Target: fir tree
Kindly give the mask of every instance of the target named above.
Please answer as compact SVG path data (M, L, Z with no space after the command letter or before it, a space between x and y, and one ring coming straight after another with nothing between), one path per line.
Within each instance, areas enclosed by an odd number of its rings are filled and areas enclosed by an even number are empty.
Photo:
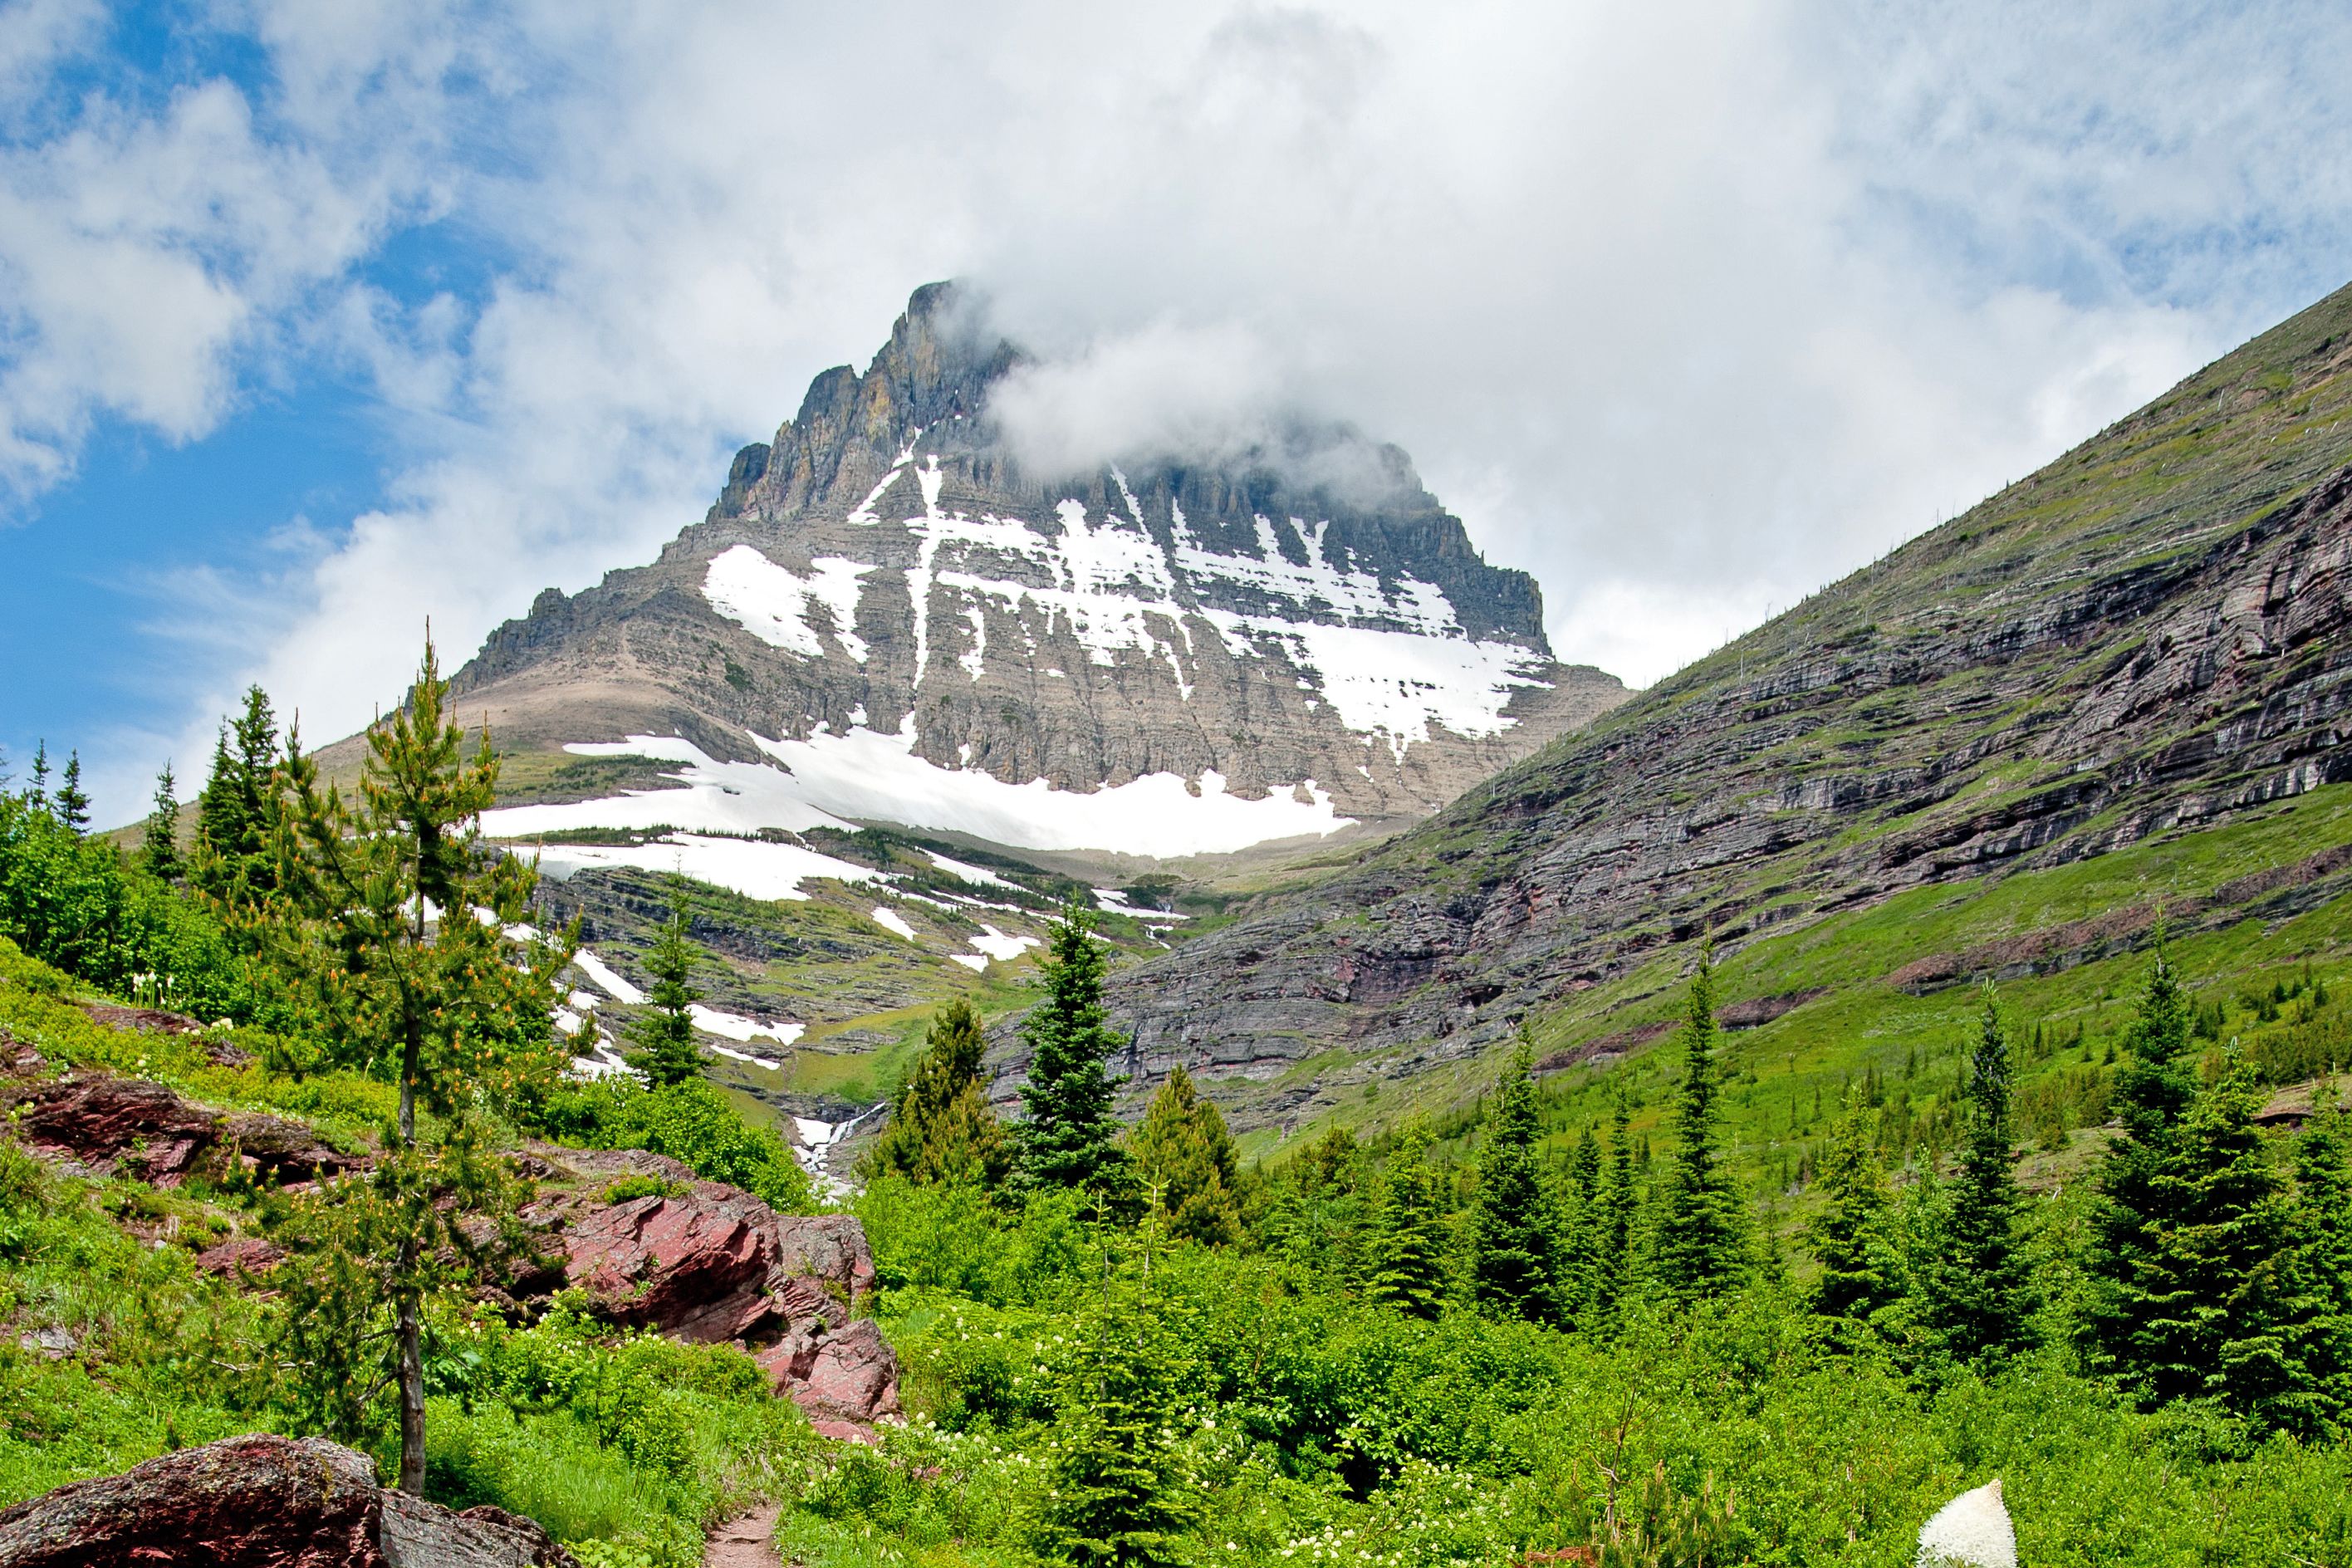
M1092 912L1073 902L1054 927L1043 971L1045 996L1023 1022L1022 1033L1032 1052L1027 1081L1021 1091L1027 1115L1016 1132L1022 1178L1031 1187L1109 1189L1120 1181L1122 1161L1110 1104L1118 1082L1107 1070L1108 1058L1125 1041L1108 1026L1100 999L1106 961L1103 946L1091 935Z
M957 998L933 1014L924 1051L893 1104L890 1121L862 1162L861 1172L869 1179L887 1173L921 1184L978 1184L995 1188L1008 1173L1012 1152L1006 1131L989 1106L982 1072L985 1038L981 1018L967 1000Z
M248 688L244 712L222 729L216 743L212 773L198 804L197 850L192 878L205 891L234 907L250 907L276 888L277 868L271 846L282 812L278 767L281 748L273 709L265 691L257 685Z
M2342 1115L2332 1104L2322 1105L2296 1143L2295 1193L2284 1279L2289 1299L2285 1354L2294 1372L2291 1385L2260 1412L2266 1421L2309 1439L2328 1432L2352 1412L2352 1173Z
M1562 1223L1561 1304L1564 1311L1580 1323L1594 1327L1604 1314L1604 1281L1610 1211L1603 1182L1602 1156L1590 1126L1583 1131L1570 1160L1566 1192L1570 1207Z
M1678 1106L1676 1152L1665 1186L1657 1237L1655 1265L1659 1279L1676 1299L1690 1302L1737 1285L1746 1269L1744 1201L1723 1160L1719 1147L1720 1068L1715 1058L1720 1036L1716 1017L1711 951L1703 950L1691 988L1683 1031L1686 1058Z
M172 768L168 760L158 774L152 807L145 824L142 847L142 858L150 874L163 881L175 882L184 875L184 868L177 842L180 806Z
M1037 1557L1082 1568L1172 1568L1184 1560L1183 1541L1199 1510L1174 1434L1177 1362L1151 1278L1160 1206L1156 1203L1144 1218L1137 1275L1123 1268L1116 1276L1106 1255L1102 1300L1082 1335L1064 1410L1069 1410L1048 1458L1050 1481L1030 1533Z
M1633 1231L1638 1205L1633 1144L1630 1133L1631 1104L1629 1088L1621 1077L1613 1094L1606 1194L1600 1235L1601 1247L1596 1289L1604 1294L1604 1310L1613 1316L1616 1301L1629 1290L1633 1281Z
M395 1389L402 1489L421 1492L425 1465L423 1326L429 1300L470 1298L486 1253L523 1247L517 1192L503 1163L476 1133L472 1110L551 1086L563 1058L549 1022L577 928L517 953L503 930L525 918L536 869L483 844L478 816L494 803L498 763L485 736L470 764L461 761L462 731L445 717L447 690L429 640L409 704L369 731L357 804L319 783L316 763L289 741L286 768L293 802L278 847L285 894L264 929L278 974L297 991L304 1027L326 1043L338 1061L387 1075L396 1086L396 1112L383 1155L368 1172L327 1184L296 1206L282 1331L312 1406L333 1414L343 1434L354 1436L378 1390ZM434 1111L440 1136L428 1142L418 1110Z
M2007 1354L2026 1344L2031 1307L2029 1268L2018 1233L2022 1198L2015 1180L2011 1046L1989 986L1968 1081L1967 1145L1958 1176L1952 1185L1937 1265L1927 1277L1926 1319L1945 1352L1962 1363Z
M1365 1291L1368 1300L1432 1321L1442 1314L1445 1292L1444 1271L1447 1229L1440 1204L1437 1175L1427 1165L1427 1132L1418 1124L1409 1127L1390 1156L1372 1237L1372 1268Z
M2149 1300L2147 1273L2163 1247L2163 1237L2179 1223L2176 1160L2180 1124L2198 1090L2194 1065L2189 1057L2194 1013L2166 952L2160 931L2141 1001L2125 1037L2129 1056L2116 1067L2110 1106L2123 1131L2108 1149L2099 1178L2100 1198L2085 1267L2088 1285L2077 1328L2093 1365L2127 1375L2144 1360L2141 1344L2155 1308Z
M1479 1193L1474 1218L1472 1283L1474 1298L1487 1312L1552 1323L1560 1321L1557 1272L1559 1265L1557 1218L1536 1153L1538 1120L1531 1074L1533 1040L1524 1026L1496 1089L1479 1161Z
M2176 1111L2166 1049L2187 1042L2191 1020L2160 957L2134 1036L2140 1049L2126 1126L2134 1132L2112 1150L2091 1270L2094 1291L2085 1310L2085 1337L2095 1363L2152 1405L2179 1398L2210 1398L2260 1423L2290 1415L2310 1392L2294 1353L2298 1329L2288 1205L2252 1119L2262 1100L2252 1073L2231 1048L2222 1074Z
M1825 1203L1806 1228L1822 1271L1812 1289L1811 1308L1822 1316L1866 1321L1901 1294L1886 1231L1891 1194L1877 1147L1877 1115L1850 1089L1843 1110L1834 1124L1815 1175Z
M702 1062L689 1006L703 994L689 984L696 955L688 936L683 887L672 884L669 917L662 924L643 963L653 982L647 993L648 1011L637 1017L628 1033L635 1048L625 1058L656 1089L698 1079Z
M50 803L47 784L51 766L47 754L45 738L37 742L37 749L32 766L31 781L25 797L34 807L49 810Z
M77 750L69 752L68 760L62 772L59 787L56 798L56 810L58 820L68 831L79 837L86 831L90 822L89 799L80 787L81 771Z
M1221 1112L1213 1103L1201 1098L1187 1071L1178 1064L1155 1097L1130 1138L1130 1153L1136 1175L1158 1198L1171 1237L1213 1246L1232 1244L1239 1236L1237 1154Z

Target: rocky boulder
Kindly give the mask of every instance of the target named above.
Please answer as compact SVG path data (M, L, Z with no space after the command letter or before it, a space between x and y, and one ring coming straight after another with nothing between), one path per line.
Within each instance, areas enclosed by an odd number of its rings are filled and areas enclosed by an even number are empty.
M873 1258L859 1222L848 1215L784 1216L735 1186L698 1180L682 1163L644 1152L558 1152L576 1183L538 1199L526 1217L548 1232L563 1262L562 1282L587 1294L599 1316L627 1326L647 1328L691 1342L737 1342L756 1354L782 1394L790 1395L831 1436L864 1435L877 1418L898 1413L898 1363L871 1321L853 1321L852 1305L876 1284ZM607 1201L614 1183L630 1176L663 1182L668 1192Z
M326 1145L301 1123L255 1112L226 1115L186 1100L166 1086L145 1079L93 1076L12 1085L0 1091L0 1109L16 1111L19 1137L36 1152L67 1159L96 1173L134 1175L161 1186L175 1185L215 1151L232 1151L247 1168L286 1183L306 1181L352 1169L359 1161Z
M380 1488L368 1457L324 1440L254 1436L228 1439L155 1458L120 1475L73 1483L0 1513L0 1568L94 1568L113 1564L236 1568L576 1568L576 1562L533 1522L490 1508L462 1513Z

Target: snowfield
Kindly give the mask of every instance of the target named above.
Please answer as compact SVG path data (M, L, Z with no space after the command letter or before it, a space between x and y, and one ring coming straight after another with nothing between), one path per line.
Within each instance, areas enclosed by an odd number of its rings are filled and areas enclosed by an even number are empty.
M912 611L916 686L953 668L976 683L987 671L991 627L1018 626L1023 645L1011 657L1025 669L1042 632L1072 636L1095 666L1114 667L1123 652L1166 663L1187 702L1199 682L1198 637L1215 636L1234 658L1281 657L1305 674L1298 686L1324 699L1343 727L1390 748L1399 761L1438 725L1461 737L1493 736L1517 722L1504 711L1517 689L1544 686L1545 656L1512 643L1472 640L1441 588L1408 576L1389 579L1334 559L1328 523L1255 517L1257 555L1226 554L1202 547L1175 507L1167 547L1150 531L1122 474L1113 473L1126 510L1091 518L1080 500L1059 501L1051 523L940 509L943 476L935 455L915 468L922 508L898 523L915 540L915 564L899 569ZM825 636L862 665L869 649L851 630L870 580L887 569L837 557L815 558L805 574L774 563L750 544L737 544L710 561L702 592L713 609L771 645L810 658L825 657ZM877 510L913 463L912 445L847 521L873 527L885 521ZM950 659L938 657L940 631L965 646ZM1268 607L1246 613L1213 606L1218 600ZM821 629L809 614L820 606L828 619Z

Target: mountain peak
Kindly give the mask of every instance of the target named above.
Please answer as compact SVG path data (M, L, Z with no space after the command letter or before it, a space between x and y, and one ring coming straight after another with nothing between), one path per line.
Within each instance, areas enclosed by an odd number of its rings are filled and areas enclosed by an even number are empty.
M722 816L746 829L886 822L1022 848L1165 858L1409 822L1623 695L1612 679L1551 660L1534 580L1486 563L1399 450L1338 425L1296 419L1224 458L1150 453L1065 477L1026 468L992 410L993 394L1028 359L953 282L920 288L866 369L826 369L772 440L738 452L715 506L646 566L572 598L541 596L529 616L499 628L458 680L512 748L638 758L706 771L698 788L739 792ZM539 802L507 830L588 830L641 812L632 800ZM769 820L741 804L745 791L775 798ZM724 784L711 768L767 769Z

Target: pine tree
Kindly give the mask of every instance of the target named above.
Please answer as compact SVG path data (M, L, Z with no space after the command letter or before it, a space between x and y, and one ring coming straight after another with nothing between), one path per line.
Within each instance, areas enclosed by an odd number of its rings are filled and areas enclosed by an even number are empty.
M2210 1398L2259 1422L2294 1418L2312 1393L2295 1353L2300 1327L2290 1209L2252 1119L2262 1100L2252 1073L2231 1047L2219 1079L2199 1090L2189 1052L2195 1020L2185 992L2160 944L2141 1005L2128 1036L2133 1056L2116 1074L2116 1096L2126 1134L2111 1147L2102 1182L2102 1207L2086 1270L2091 1279L2082 1328L2088 1358L2152 1405L2178 1398Z
M1967 1144L1960 1172L1951 1189L1937 1265L1927 1274L1924 1316L1945 1352L1960 1362L2010 1354L2027 1343L2031 1309L2029 1267L2018 1233L2023 1199L2014 1178L2011 1047L1989 986L1968 1081Z
M669 911L643 963L653 982L647 994L648 1010L631 1026L628 1037L635 1049L625 1058L656 1089L698 1080L701 1073L701 1055L689 1006L703 994L689 984L696 955L688 936L683 888L673 883Z
M77 751L69 752L68 763L63 770L56 801L56 810L58 820L70 832L79 837L86 831L90 822L89 799L80 787L81 770Z
M1824 1207L1808 1225L1808 1235L1822 1271L1812 1288L1811 1308L1819 1315L1865 1322L1901 1294L1886 1232L1891 1194L1877 1147L1877 1115L1851 1089L1817 1168L1816 1179L1824 1197Z
M1139 1251L1139 1275L1122 1268L1116 1276L1106 1255L1102 1300L1081 1334L1062 1423L1048 1459L1049 1485L1029 1531L1036 1557L1084 1568L1173 1568L1184 1561L1183 1541L1199 1510L1175 1435L1176 1364L1161 1305L1153 1293L1152 1261L1160 1242L1158 1205L1146 1213Z
M32 766L31 781L25 797L35 808L50 809L47 784L50 772L50 766L46 749L46 740L37 742L37 749Z
M2309 1439L2329 1432L2352 1413L2352 1171L2342 1114L2331 1104L2322 1106L2297 1142L2290 1248L2284 1264L2288 1303L2285 1355L2295 1372L2289 1387L2259 1412L2265 1421Z
M1602 1174L1602 1158L1591 1127L1585 1128L1570 1159L1566 1192L1568 1211L1562 1221L1561 1306L1573 1321L1589 1327L1597 1326L1604 1315L1603 1291L1610 1214Z
M2144 1361L2149 1320L2159 1310L2149 1300L2147 1273L2163 1247L2163 1237L2179 1222L2176 1163L2181 1123L2199 1088L2189 1053L2194 1021L2191 1005L2167 954L2160 931L2142 998L2124 1041L2130 1055L2116 1068L2110 1106L2123 1131L2107 1151L2099 1180L2100 1200L2085 1266L2087 1287L2078 1329L2092 1365L2131 1377Z
M1601 1294L1603 1314L1613 1318L1617 1303L1633 1285L1633 1232L1639 1200L1636 1185L1634 1151L1630 1132L1631 1103L1629 1088L1621 1077L1616 1085L1612 1103L1606 1194L1600 1232L1601 1252L1596 1289Z
M177 843L180 805L172 768L168 760L158 774L152 807L145 824L142 847L142 861L151 875L164 882L179 881L185 870Z
M1368 1300L1432 1321L1443 1313L1447 1229L1441 1207L1436 1175L1427 1163L1428 1136L1417 1123L1408 1128L1390 1156L1372 1237L1372 1268L1365 1291Z
M204 890L236 908L251 908L275 889L278 871L271 845L282 814L282 793L278 774L281 749L273 708L262 688L249 687L243 714L223 727L216 742L211 774L198 805L197 851L191 877Z
M1711 951L1703 950L1692 984L1682 1034L1687 1058L1679 1096L1676 1155L1665 1185L1657 1238L1655 1265L1659 1279L1675 1298L1687 1303L1735 1286L1746 1272L1745 1209L1742 1194L1723 1163L1719 1144L1720 1065L1715 1060L1720 1035L1716 1018Z
M1559 1264L1557 1216L1537 1158L1538 1119L1531 1077L1532 1039L1524 1026L1496 1089L1479 1159L1479 1190L1473 1227L1472 1294L1481 1308L1495 1315L1519 1316L1537 1322L1558 1323L1561 1319L1557 1274Z
M1171 1237L1213 1246L1229 1245L1239 1238L1238 1173L1234 1145L1218 1107L1201 1097L1185 1068L1176 1065L1130 1137L1129 1153L1137 1178L1157 1194Z
M474 1108L551 1086L563 1058L549 1022L578 929L517 952L503 931L525 918L536 868L484 845L478 816L494 803L498 764L485 734L471 763L461 761L463 732L446 717L447 690L429 640L408 704L369 731L357 804L320 784L316 765L289 736L286 769L292 802L278 847L285 894L263 929L278 974L296 992L305 1028L325 1042L337 1060L392 1078L398 1105L383 1154L367 1173L329 1183L299 1204L288 1234L296 1243L280 1323L289 1363L305 1368L306 1404L334 1415L338 1429L352 1436L379 1389L396 1390L402 1489L421 1491L425 1467L423 1325L429 1300L471 1298L486 1253L527 1246L508 1168L477 1132ZM433 1111L441 1135L427 1142L418 1110Z
M1110 1104L1118 1082L1107 1070L1108 1058L1126 1042L1108 1026L1100 998L1106 960L1103 946L1091 935L1092 912L1073 902L1054 927L1042 973L1045 995L1023 1022L1022 1034L1032 1053L1026 1083L1021 1091L1027 1115L1016 1131L1023 1181L1033 1187L1108 1189L1120 1184L1123 1164Z
M1006 1130L989 1106L982 1071L985 1040L982 1020L970 1003L959 997L934 1013L922 1055L894 1102L889 1121L862 1162L861 1172L868 1180L887 1173L921 1184L1003 1184L1013 1155Z

